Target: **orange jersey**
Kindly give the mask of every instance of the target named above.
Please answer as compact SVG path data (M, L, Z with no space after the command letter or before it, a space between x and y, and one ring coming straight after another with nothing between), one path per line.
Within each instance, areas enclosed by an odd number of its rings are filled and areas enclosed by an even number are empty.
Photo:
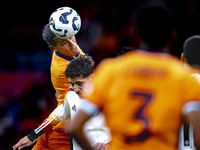
M38 136L34 137L37 138L37 142L35 146L34 145L33 150L48 149L61 149L70 150L70 137L63 131L63 127L66 122L66 125L69 120L70 119L59 120L56 116L55 111L53 111L46 120L34 130L35 134L36 134L41 137L36 137ZM51 71L51 79L53 86L56 91L56 96L58 104L59 106L54 110L58 109L64 105L61 105L64 101L65 94L68 89L70 85L65 75L65 71L67 66L73 58L71 57L65 56L58 52L59 51L54 51L52 56ZM82 55L84 54L80 48L80 54ZM39 135L43 134L42 135L42 136Z
M65 75L65 71L67 66L73 58L71 57L65 56L58 52L59 51L54 51L53 53L51 67L51 81L56 92L56 95L58 104L59 106L62 102L63 104L65 94L67 90L70 86L70 84L68 80ZM80 48L80 54L82 55L84 54Z
M91 94L86 95L86 99L96 104L105 115L107 124L111 131L112 138L110 150L123 150L121 149L131 150L135 149L142 150L153 150L157 149L164 150L177 150L178 136L181 124L182 114L182 108L187 101L195 100L199 100L200 92L200 86L198 82L194 77L190 76L192 72L192 68L183 68L179 60L167 54L160 54L138 51L134 51L120 57L103 61L97 68L96 79L94 83L94 90Z

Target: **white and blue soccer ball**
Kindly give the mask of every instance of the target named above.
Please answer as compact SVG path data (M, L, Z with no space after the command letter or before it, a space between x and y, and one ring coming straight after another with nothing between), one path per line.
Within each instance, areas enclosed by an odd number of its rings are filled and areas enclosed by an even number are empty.
M51 14L49 21L50 27L50 28L53 33L60 38L67 38L73 36L79 32L81 25L81 19L78 13L73 9L69 7L62 7L57 9Z

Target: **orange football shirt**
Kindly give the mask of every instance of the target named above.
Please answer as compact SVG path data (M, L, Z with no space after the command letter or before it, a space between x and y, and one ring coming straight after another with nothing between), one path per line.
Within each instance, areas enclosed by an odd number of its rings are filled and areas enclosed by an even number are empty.
M73 58L74 57L71 57L65 56L58 52L59 51L54 51L52 56L51 69L51 81L56 92L56 96L58 104L59 106L62 102L63 104L65 94L68 89L70 86L70 84L68 80L65 75L65 71L67 66ZM82 55L84 54L80 48L79 48L81 56Z
M112 138L110 150L123 150L121 149L131 150L135 149L142 150L153 150L157 149L162 150L173 150L177 149L179 131L181 126L182 110L183 105L189 101L194 100L199 100L200 92L200 86L198 82L194 77L190 76L193 72L191 68L183 68L183 67L179 60L167 54L161 54L138 51L134 51L120 57L103 61L97 68L96 75L96 79L94 83L94 90L90 95L86 95L86 99L96 104L105 115L107 124L111 131Z

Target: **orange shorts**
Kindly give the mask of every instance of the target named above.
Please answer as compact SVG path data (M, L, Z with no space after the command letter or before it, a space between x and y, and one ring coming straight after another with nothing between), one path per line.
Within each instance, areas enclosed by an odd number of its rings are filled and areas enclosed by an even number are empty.
M31 149L34 150L56 150L54 149L59 150L70 150L70 138L65 132L61 131L52 130L48 132L43 134L39 139L38 137L38 139L35 146Z
M64 119L64 120L60 122L60 123L55 126L54 126L53 130L48 131L50 132L45 133L39 138L38 139L35 146L31 149L34 150L66 150L70 150L70 137L64 132L67 126L70 119Z

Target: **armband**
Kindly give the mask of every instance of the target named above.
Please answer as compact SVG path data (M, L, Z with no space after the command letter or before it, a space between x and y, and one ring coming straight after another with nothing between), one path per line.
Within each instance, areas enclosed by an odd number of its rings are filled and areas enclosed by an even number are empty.
M41 131L36 134L35 130L33 131L29 134L27 136L31 142L32 140L33 144L44 132Z

